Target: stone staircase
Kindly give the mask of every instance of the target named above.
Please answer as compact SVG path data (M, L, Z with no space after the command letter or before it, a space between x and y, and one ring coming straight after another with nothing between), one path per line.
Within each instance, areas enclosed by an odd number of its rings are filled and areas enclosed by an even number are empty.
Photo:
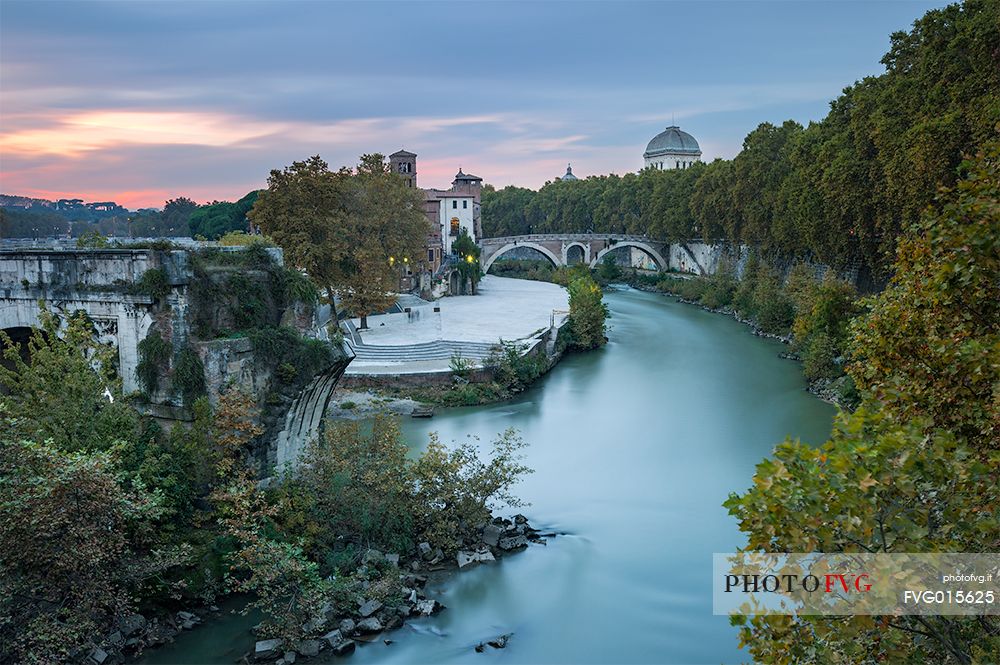
M350 343L355 355L355 364L372 364L399 363L430 360L450 360L454 354L459 354L467 360L480 361L487 357L495 344L484 342L452 341L448 340L436 340L428 342L408 345L375 345Z

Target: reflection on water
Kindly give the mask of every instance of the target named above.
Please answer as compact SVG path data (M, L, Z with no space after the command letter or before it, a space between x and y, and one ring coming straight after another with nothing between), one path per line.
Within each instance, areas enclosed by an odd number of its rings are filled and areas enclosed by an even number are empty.
M412 624L389 636L394 642L363 645L351 658L356 663L504 662L509 663L736 663L749 659L736 648L736 632L724 617L712 616L710 576L713 552L730 552L744 541L721 505L730 492L747 488L755 464L787 435L818 443L829 434L834 409L806 393L798 365L778 358L780 344L754 337L736 321L654 295L628 290L607 295L612 314L609 345L602 351L569 357L537 385L509 404L443 411L430 420L405 419L404 432L415 449L426 444L428 431L438 431L445 442L478 435L482 446L505 427L515 426L530 445L527 462L535 471L521 485L518 493L533 504L522 509L536 527L567 533L501 562L458 574L437 590L448 611ZM232 641L242 639L249 650L250 637L230 634L246 627L245 619L199 629L171 647L150 654L149 662L232 662ZM475 653L475 644L512 631L508 648ZM193 633L210 631L214 636L206 639Z

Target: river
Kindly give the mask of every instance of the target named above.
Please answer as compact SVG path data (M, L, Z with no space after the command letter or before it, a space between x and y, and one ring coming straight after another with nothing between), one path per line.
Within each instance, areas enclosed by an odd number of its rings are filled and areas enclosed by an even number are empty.
M393 642L362 645L350 659L354 663L649 663L686 665L748 661L725 617L711 615L711 553L732 551L745 541L721 504L731 492L748 488L755 465L788 435L816 444L828 436L835 409L807 393L798 364L778 358L780 343L756 337L736 321L657 295L626 289L605 296L611 311L609 343L602 351L569 356L537 384L510 403L442 411L431 420L406 419L402 425L410 445L419 450L433 430L446 442L476 435L484 446L502 429L515 426L529 444L526 462L535 470L517 489L531 505L521 510L537 528L565 533L494 564L459 573L436 591L449 610L385 636ZM149 663L230 663L251 645L246 618L221 618L146 656ZM473 646L503 633L514 633L506 649L474 653Z

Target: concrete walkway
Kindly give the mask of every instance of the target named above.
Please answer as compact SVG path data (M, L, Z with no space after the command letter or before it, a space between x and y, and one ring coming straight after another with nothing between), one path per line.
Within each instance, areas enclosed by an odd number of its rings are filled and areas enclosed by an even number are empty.
M550 327L554 313L557 321L565 317L568 306L568 294L564 288L550 283L499 277L488 275L481 281L478 295L446 297L432 303L412 306L411 312L368 317L369 330L359 333L364 343L356 348L357 357L347 369L347 374L386 374L443 371L449 370L452 351L457 350L478 364L488 347L500 340L525 340ZM436 305L441 312L432 311ZM361 323L355 318L356 327Z

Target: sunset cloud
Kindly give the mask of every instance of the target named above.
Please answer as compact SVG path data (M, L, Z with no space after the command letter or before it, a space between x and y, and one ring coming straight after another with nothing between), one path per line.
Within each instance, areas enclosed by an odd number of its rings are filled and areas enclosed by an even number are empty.
M317 3L35 2L4 0L0 37L0 188L4 193L117 200L129 206L161 206L165 199L185 194L198 200L233 199L265 184L269 171L318 153L334 167L355 164L360 154L405 148L418 153L421 185L447 187L459 165L496 185L538 186L562 174L568 161L581 176L640 169L642 152L649 139L673 120L700 140L705 160L735 155L745 135L762 121L817 120L844 86L877 71L891 31L903 29L926 9L926 2L856 3L847 8L819 3L727 3L724 22L715 3L582 2L465 3L460 11L430 11L427 3ZM689 27L664 41L649 36L677 24Z

